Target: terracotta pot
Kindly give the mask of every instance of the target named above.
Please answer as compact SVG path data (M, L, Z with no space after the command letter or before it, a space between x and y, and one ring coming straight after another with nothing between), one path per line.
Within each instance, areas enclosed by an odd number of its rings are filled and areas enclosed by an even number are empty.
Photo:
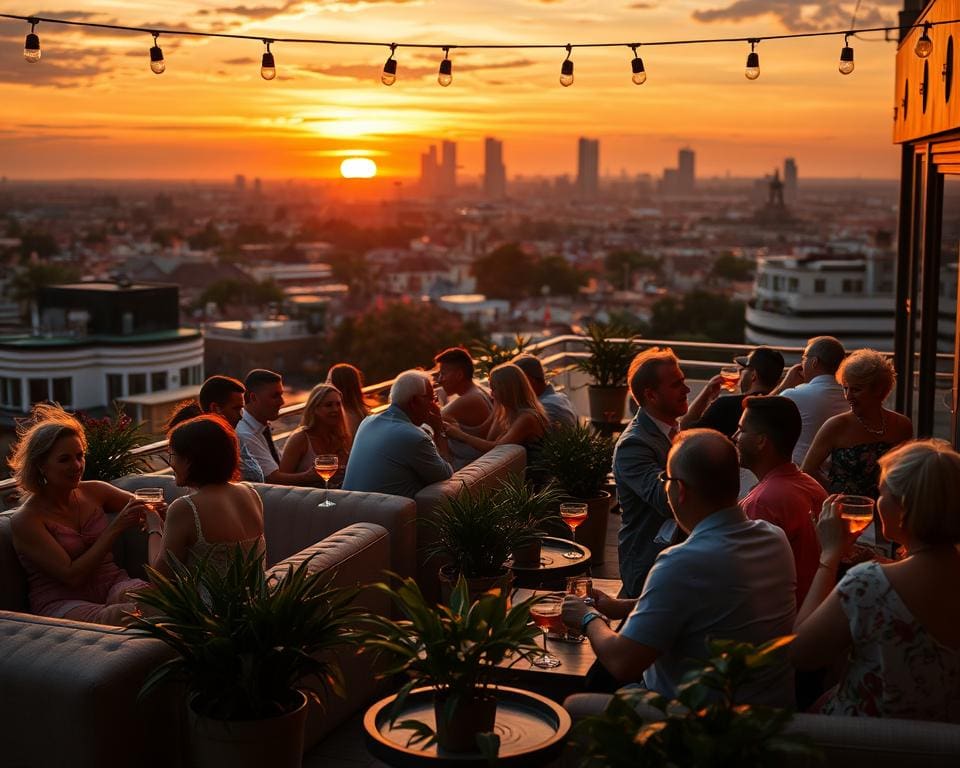
M625 412L628 389L626 386L605 387L594 385L588 385L588 392L589 407L592 422L614 425L618 425L622 422Z
M194 768L261 768L268 765L272 768L301 768L304 747L304 731L308 710L306 696L298 690L295 694L296 707L285 714L257 720L237 721L218 720L200 715L195 712L192 705L188 707L190 729L189 736L190 765Z
M513 563L518 566L525 567L535 567L539 565L540 561L542 545L542 540L538 537L521 546L515 547L512 553Z
M478 750L476 739L477 734L493 731L496 718L497 701L494 695L462 695L458 697L452 711L447 717L447 705L449 694L439 691L434 698L434 706L438 746L442 749L451 752L474 752Z
M509 592L513 579L513 573L505 567L499 575L491 577L467 578L469 597L472 603L482 594L493 589L500 589ZM458 574L452 565L445 565L440 568L439 575L441 594L441 602L449 604L450 597L457 581Z

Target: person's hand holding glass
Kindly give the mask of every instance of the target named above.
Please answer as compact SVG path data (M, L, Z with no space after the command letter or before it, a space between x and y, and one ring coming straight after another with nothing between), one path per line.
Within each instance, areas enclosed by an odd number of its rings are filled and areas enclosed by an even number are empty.
M335 506L335 502L330 501L327 497L328 483L337 471L339 467L339 460L337 454L320 454L314 460L314 466L316 473L324 480L324 492L323 499L317 506L321 508L325 508Z

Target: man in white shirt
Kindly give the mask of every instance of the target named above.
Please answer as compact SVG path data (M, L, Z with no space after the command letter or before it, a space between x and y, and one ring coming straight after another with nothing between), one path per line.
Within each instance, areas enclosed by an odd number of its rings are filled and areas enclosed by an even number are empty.
M794 464L801 465L816 434L827 419L849 410L849 404L844 397L842 388L836 379L836 372L846 353L840 341L830 336L819 336L809 340L799 364L792 366L777 389L770 394L788 397L798 406L802 421L802 431L794 450L792 457Z
M274 443L269 423L278 418L280 409L284 404L282 377L277 373L263 369L254 369L248 373L244 381L244 409L236 430L237 437L261 467L265 482L283 485L316 485L317 473L311 468L301 473L280 472L279 467L279 455Z

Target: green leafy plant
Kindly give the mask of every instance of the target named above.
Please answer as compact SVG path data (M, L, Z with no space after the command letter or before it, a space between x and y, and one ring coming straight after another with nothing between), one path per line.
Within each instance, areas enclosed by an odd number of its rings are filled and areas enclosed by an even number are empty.
M417 687L430 687L445 698L444 710L448 718L462 698L489 693L496 667L510 655L516 661L527 659L539 650L536 643L540 631L530 621L530 607L543 598L532 597L512 605L507 591L492 590L471 601L466 580L461 576L456 583L449 605L437 605L426 599L413 578L404 578L396 589L381 583L372 586L390 597L402 617L396 621L379 615L367 618L368 631L363 645L374 648L388 663L383 676L402 674L407 678L391 708L391 723L396 721L410 692ZM436 740L437 733L425 723L406 719L397 727L413 730L409 743L428 746ZM486 753L495 755L498 738L491 733L486 740Z
M605 387L625 386L628 367L634 355L633 338L628 329L614 324L593 323L588 326L585 343L589 356L576 361L577 368L592 377L595 385ZM626 343L614 339L629 339Z
M552 484L537 490L528 485L522 474L511 474L501 482L494 494L494 501L500 505L506 513L515 519L516 525L511 527L515 547L525 545L547 533L550 523L559 523L558 506L561 496L559 490Z
M185 681L193 708L201 715L224 720L258 719L286 712L296 697L297 688L319 703L330 691L342 696L343 684L339 666L322 653L356 643L354 627L362 613L351 605L358 589L332 587L335 573L309 571L310 559L289 567L281 577L266 575L262 555L236 548L227 568L222 572L207 558L193 570L174 560L172 579L148 568L152 588L141 591L136 599L153 610L151 615L133 617L132 632L164 641L179 654L153 671L142 686L140 697L169 680Z
M581 768L673 768L677 766L696 766L700 768L771 768L782 766L785 755L793 753L815 758L819 753L804 736L784 734L793 714L790 710L737 703L737 694L763 668L780 661L777 653L794 638L787 636L759 645L716 640L709 643L711 657L686 675L675 699L669 699L654 692L638 689L624 689L615 695L603 715L586 718L575 728L575 738L581 750Z
M132 420L118 403L114 403L115 415L95 418L81 412L76 415L84 428L87 442L83 479L108 481L131 474L142 472L149 469L149 463L145 458L134 455L132 450L150 441L148 436L143 430L141 424Z
M475 359L475 367L478 374L484 378L488 377L491 370L501 364L511 362L513 358L522 353L529 347L531 339L516 333L513 346L501 346L489 339L475 339L471 345L471 351Z
M594 498L599 495L611 470L613 455L613 442L586 425L559 426L547 432L541 442L539 458L534 466L537 471L553 479L562 490L571 496L582 499Z

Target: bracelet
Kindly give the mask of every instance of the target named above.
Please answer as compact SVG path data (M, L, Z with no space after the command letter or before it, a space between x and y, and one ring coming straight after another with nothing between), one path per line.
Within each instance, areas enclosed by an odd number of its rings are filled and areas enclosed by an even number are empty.
M833 564L833 565L826 563L822 561L818 561L818 567L823 568L829 570L837 569L839 567L839 563Z
M160 530L150 530L146 532L148 537L152 535L161 535L162 537L162 531Z
M606 624L606 618L600 613L596 611L590 611L584 615L581 621L581 634L586 634L587 627L594 619L602 619Z

